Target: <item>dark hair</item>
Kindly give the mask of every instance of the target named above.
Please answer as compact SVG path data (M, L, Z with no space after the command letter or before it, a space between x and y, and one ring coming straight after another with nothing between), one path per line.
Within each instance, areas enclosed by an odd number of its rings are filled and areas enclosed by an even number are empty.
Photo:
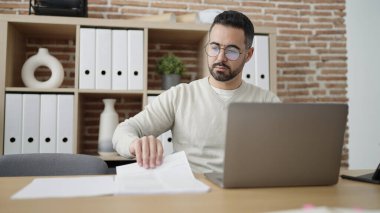
M242 13L237 11L229 10L230 11L225 11L217 15L214 20L210 28L210 33L215 24L220 24L225 26L229 26L240 29L244 30L246 47L247 49L251 47L254 36L254 27L252 23L248 17Z

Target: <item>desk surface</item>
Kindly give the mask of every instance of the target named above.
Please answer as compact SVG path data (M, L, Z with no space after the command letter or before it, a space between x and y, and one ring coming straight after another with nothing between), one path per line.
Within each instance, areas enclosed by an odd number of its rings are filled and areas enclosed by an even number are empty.
M0 178L0 212L50 212L54 213L63 212L67 213L78 212L124 212L204 212L256 212L273 211L289 209L299 209L305 204L312 204L316 206L342 207L349 208L380 209L380 185L356 182L348 180L340 179L338 184L333 186L319 187L266 188L240 189L230 189L226 190L218 188L201 175L198 178L205 183L211 186L211 192L203 194L156 195L142 195L108 196L77 198L46 199L26 200L10 200L10 196L25 186L32 181L33 177L4 177ZM342 174L360 175L370 171L343 171Z

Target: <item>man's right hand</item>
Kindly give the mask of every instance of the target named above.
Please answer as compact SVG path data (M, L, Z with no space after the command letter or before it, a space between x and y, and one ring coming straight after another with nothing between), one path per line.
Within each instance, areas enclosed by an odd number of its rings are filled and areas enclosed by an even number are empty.
M163 154L163 148L162 144L160 140L153 136L145 136L137 140L133 141L129 148L129 151L131 154L136 156L136 160L139 166L142 166L147 169L152 168L154 168L162 164Z

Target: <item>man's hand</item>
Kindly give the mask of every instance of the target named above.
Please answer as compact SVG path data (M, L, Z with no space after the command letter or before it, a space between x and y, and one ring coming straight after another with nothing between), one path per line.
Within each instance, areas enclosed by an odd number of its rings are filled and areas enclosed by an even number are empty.
M150 168L154 168L157 166L161 165L162 161L163 153L163 147L161 141L156 138L153 136L145 136L143 137L132 142L132 143L129 148L129 150L131 154L136 156L136 158L138 165L142 166L147 169Z

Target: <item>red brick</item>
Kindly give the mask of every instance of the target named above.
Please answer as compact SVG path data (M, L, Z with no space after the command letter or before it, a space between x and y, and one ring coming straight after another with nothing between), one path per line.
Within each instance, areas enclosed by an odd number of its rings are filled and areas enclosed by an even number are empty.
M318 76L317 79L319 81L346 81L347 79L347 77L343 76Z
M327 84L326 82L325 86L327 88L347 88L347 84L345 83L340 82L338 83L331 83Z
M306 37L304 36L277 36L277 40L280 41L306 41Z
M277 15L288 15L297 16L298 14L298 12L293 10L283 9L265 9L264 12L264 14Z
M297 67L308 67L309 65L309 63L307 62L294 62L290 63L277 63L277 67L280 68L287 68L291 67L289 68L294 67L292 68Z
M141 1L143 0L138 1L122 0L112 0L111 5L124 6L134 6L143 7L147 7L149 6L149 2L147 1Z
M203 3L209 4L213 4L224 5L228 6L233 5L239 5L239 2L236 2L228 0L202 0L205 2ZM187 0L186 2L188 2Z
M242 5L243 6L259 7L269 8L274 7L275 7L275 4L271 3L259 2L244 2L243 0Z
M302 10L306 10L310 9L310 5L306 4L281 4L277 5L278 8L285 9L291 9Z
M107 0L88 0L87 3L88 1L88 6L92 5L93 4L99 4L106 5L107 4Z
M308 47L313 48L318 47L322 48L320 47L327 47L327 43L314 43L309 42L305 43L297 43L296 42L295 47Z
M333 90L329 91L329 94L334 95L346 95L347 93L347 91L345 90Z
M333 25L331 24L311 24L307 23L309 24L301 24L300 27L302 29L317 29L324 28L329 29L333 27Z
M345 10L345 5L333 5L329 4L331 5L316 5L314 8L317 10Z
M345 3L346 0L303 0L304 3L320 4L330 4L328 3L332 4L341 3Z
M333 14L329 11L322 11L324 12L318 11L300 11L300 15L303 16L320 16L327 17L325 16L330 16Z
M321 57L322 61L345 61L347 60L347 56L323 56Z
M270 22L264 21L262 25L266 27L269 27L284 28L297 29L298 27L299 26L295 23L286 23Z
M314 95L326 95L327 92L324 90L313 90L312 93Z
M277 81L280 82L291 82L289 81L296 82L301 82L305 81L305 77L296 76L298 77L292 76L281 76L277 78Z
M318 49L317 52L319 54L347 54L347 50L345 49Z
M187 9L187 5L185 4L168 3L154 2L152 2L151 5L152 8L160 8L177 9Z
M290 22L301 23L306 23L310 21L310 19L309 18L293 17L278 16L276 19L278 21Z
M318 35L345 35L346 33L346 31L344 30L317 30L316 33Z
M309 91L282 91L277 93L279 94L277 95L282 96L308 96L310 94Z
M320 60L320 56L312 55L290 55L292 56L288 56L288 60L291 61L318 61Z
M347 70L345 69L323 69L322 71L321 69L321 74L326 75L345 75L347 74Z
M290 89L304 89L313 88L317 88L319 87L319 83L309 83L293 84L289 83L287 87Z
M281 35L282 34L298 35L309 35L313 34L313 32L309 30L291 30L287 29L285 30L281 30L279 31Z
M303 69L301 70L285 70L283 71L283 75L314 75L316 72L313 70Z
M330 43L330 47L335 47L346 48L346 42L343 42L339 43Z
M330 67L334 68L336 67L341 68L345 68L347 67L347 63L331 62L320 62L316 64L317 68Z

